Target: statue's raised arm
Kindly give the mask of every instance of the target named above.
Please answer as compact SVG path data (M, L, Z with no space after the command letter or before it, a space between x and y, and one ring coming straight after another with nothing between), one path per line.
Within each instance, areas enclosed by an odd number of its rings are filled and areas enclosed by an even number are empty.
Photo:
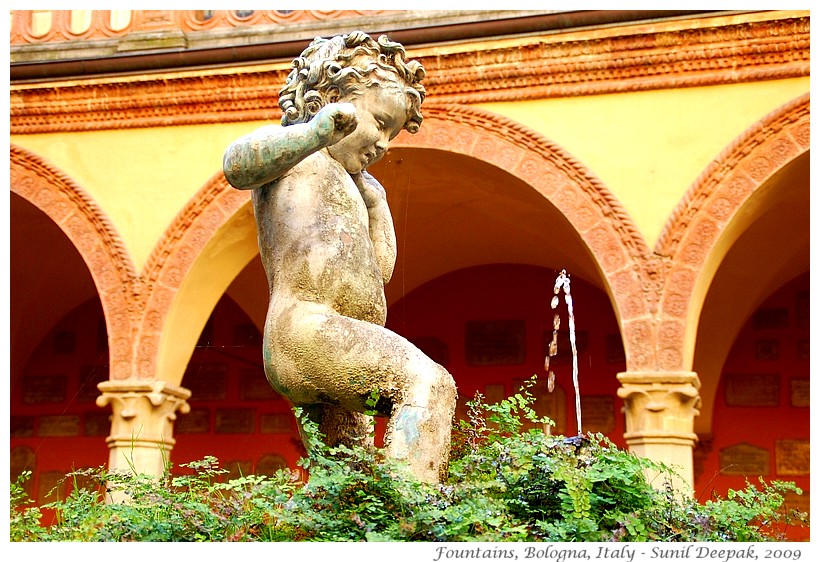
M307 157L321 149L334 144L355 130L357 123L354 106L349 103L331 103L322 108L311 121L286 127L270 125L258 129L233 142L226 151L223 160L223 171L229 183L237 189L253 189L274 181Z

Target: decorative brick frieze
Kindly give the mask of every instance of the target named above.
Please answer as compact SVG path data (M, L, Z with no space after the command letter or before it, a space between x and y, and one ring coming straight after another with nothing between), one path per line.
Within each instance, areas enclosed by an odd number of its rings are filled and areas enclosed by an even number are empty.
M130 10L123 24L115 26L111 10L60 10L40 11L40 17L50 18L50 23L45 32L38 33L32 17L34 10L14 10L12 14L11 35L11 45L19 45L123 37L141 32L174 31L186 33L195 33L221 29L246 28L257 26L279 26L298 23L381 16L397 13L389 10L251 10L247 11L227 10ZM72 12L88 12L87 25L72 25Z
M439 104L466 104L613 93L722 84L808 76L810 72L809 50L809 16L743 22L701 23L697 29L666 29L661 25L622 28L620 36L602 36L591 32L589 38L579 38L577 33L566 40L555 34L518 39L515 43L484 41L477 50L408 49L408 54L425 65L428 101ZM275 119L280 117L277 96L290 67L284 62L233 71L223 69L78 80L42 85L13 85L10 98L11 132L16 134Z

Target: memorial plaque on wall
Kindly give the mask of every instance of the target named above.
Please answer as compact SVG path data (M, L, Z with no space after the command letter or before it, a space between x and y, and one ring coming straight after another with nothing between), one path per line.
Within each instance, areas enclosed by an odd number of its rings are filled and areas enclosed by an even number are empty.
M755 341L755 346L756 360L761 361L775 361L779 358L778 345L778 339L761 339Z
M76 436L80 434L80 415L51 415L38 417L38 436L47 437Z
M81 473L71 475L72 485L78 489L84 489L90 491L94 491L99 489L101 485L99 479L92 475L91 472L96 472L93 467L79 467L77 472L84 471Z
M219 409L216 411L215 424L215 432L220 434L229 433L252 433L255 429L255 410L248 408L234 408L232 409Z
M25 471L35 471L37 462L35 453L31 448L24 446L19 446L11 449L9 458L10 472L11 476L14 480ZM32 496L33 479L29 478L21 484L29 496Z
M539 418L547 417L556 424L547 428L541 426L537 427L552 435L563 435L566 431L566 396L564 390L560 385L556 385L551 393L547 391L545 382L540 377L535 386L528 389L535 399L531 406ZM523 429L527 430L537 426L528 420L523 420ZM522 387L525 381L521 380L515 380L515 388L517 389Z
M780 374L727 374L725 382L725 398L727 406L746 407L762 407L777 406L779 402Z
M797 510L810 515L810 492L804 490L802 494L798 494L794 492L785 492L783 495L784 499L783 508L787 510Z
M223 466L224 469L228 470L226 477L227 480L233 480L251 474L253 469L251 460L233 460L226 462Z
M34 434L34 430L35 420L34 416L11 416L10 421L10 438L17 438L32 437Z
M292 429L292 425L293 415L290 413L275 413L271 414L260 414L260 433L290 433Z
M289 468L287 462L282 456L275 454L267 454L262 456L257 463L256 474L262 475L273 476L277 470Z
M191 390L191 397L188 401L222 400L226 398L227 376L228 369L226 364L218 363L207 363L203 364L190 364L184 376L183 382L183 386Z
M775 452L776 470L778 475L786 475L790 476L807 475L810 473L810 444L809 440L796 440L778 440L775 444Z
M240 373L240 396L242 400L275 400L282 397L274 391L267 379L262 368L255 369L243 369Z
M545 404L544 414L556 423L550 429L550 433L554 435L566 435L566 420L567 416L566 411L566 393L560 385L556 385L552 393L541 394L540 399Z
M54 376L30 376L24 378L23 399L24 404L58 403L66 400L67 377L62 375L56 375Z
M419 337L410 339L411 343L415 345L431 359L435 362L445 367L447 367L449 360L449 349L446 343L435 337Z
M88 436L101 436L109 434L111 425L109 413L103 411L99 412L88 412L83 415L84 429L84 434Z
M602 395L600 396L581 396L582 431L587 432L595 432L608 433L614 430L615 426L615 406L614 397L610 396Z
M88 365L80 367L80 387L77 393L77 401L84 403L94 402L101 393L97 387L99 383L109 380L109 372L108 365Z
M806 290L804 291L798 291L796 294L796 323L799 328L808 328L810 323L810 292Z
M791 406L796 407L810 407L810 383L809 379L791 379Z
M39 472L38 481L39 479L37 497L39 502L42 503L63 499L66 497L65 473L58 471Z
M466 325L466 358L469 366L488 366L523 363L525 355L525 322L521 320L496 320L494 321L468 321Z
M194 408L185 415L178 415L174 423L174 429L176 433L183 434L202 434L210 432L210 410L206 408Z
M485 398L485 402L488 404L495 404L501 402L506 396L505 388L503 384L490 384L485 386L484 392Z
M763 448L743 443L720 449L719 456L719 461L721 473L725 475L738 475L742 476L759 475L769 475L769 470L770 454L768 450Z
M772 308L768 309L759 309L753 316L753 328L756 330L767 330L784 328L788 327L788 310L784 308Z
M808 361L810 358L810 339L799 339L797 342L797 355L798 359Z

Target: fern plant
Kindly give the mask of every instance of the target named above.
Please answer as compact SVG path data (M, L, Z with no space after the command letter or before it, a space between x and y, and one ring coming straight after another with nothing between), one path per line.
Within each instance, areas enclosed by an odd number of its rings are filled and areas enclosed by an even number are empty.
M189 473L173 475L170 463L161 478L129 473L110 473L101 468L66 475L77 483L91 478L97 485L90 487L76 485L69 496L37 508L23 491L27 473L11 486L10 541L542 541L723 541L755 542L781 540L785 524L808 525L806 514L782 510L785 493L802 493L792 482L762 482L701 504L676 492L670 483L674 474L668 467L622 450L601 435L555 436L538 429L552 422L535 416L529 382L517 393L494 404L487 404L479 393L468 405L468 416L454 430L449 480L435 486L417 481L403 462L385 457L381 449L368 445L326 447L316 425L302 418L311 453L299 462L310 475L306 483L299 479L297 471L281 470L272 476L248 475L228 481L214 457L180 466ZM659 489L646 480L649 472L667 479ZM41 525L44 510L56 514L53 525ZM111 502L112 493L123 501Z

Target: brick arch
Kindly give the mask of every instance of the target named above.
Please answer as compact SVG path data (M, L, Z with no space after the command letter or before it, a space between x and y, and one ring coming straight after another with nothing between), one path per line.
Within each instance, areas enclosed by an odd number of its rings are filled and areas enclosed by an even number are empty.
M657 351L661 368L671 370L687 369L691 365L697 321L702 302L694 302L698 293L705 299L706 289L711 282L713 268L705 267L710 261L723 259L716 254L720 233L737 214L752 194L784 166L810 149L810 95L805 94L764 117L729 145L700 176L684 196L674 211L661 234L655 248L657 254L668 257L668 272L661 299Z
M33 153L12 144L10 148L10 189L45 213L66 235L77 250L88 268L101 300L108 333L110 377L123 379L131 376L131 354L134 338L136 312L139 308L138 278L133 265L115 228L93 199L68 176Z
M533 187L560 211L574 227L594 258L605 282L616 316L621 324L628 367L635 370L645 368L655 360L645 329L651 329L651 323L643 320L655 312L660 293L660 260L653 255L630 217L606 186L568 152L539 133L505 117L486 111L459 105L431 105L424 108L425 122L416 135L403 133L396 138L393 145L442 149L471 156L499 167Z
M168 315L177 300L185 294L183 284L208 245L217 238L219 230L231 221L244 208L250 208L250 191L241 191L230 187L221 170L211 177L180 212L166 231L149 257L143 270L143 279L146 286L144 310L139 326L137 344L133 360L136 366L137 376L141 378L159 378L178 385L184 372L165 372L159 368L162 339L170 337L175 327L168 325ZM255 224L251 216L246 228L253 231L255 248Z
M654 312L659 295L657 262L629 216L605 186L565 150L542 135L514 121L490 112L459 105L425 106L425 124L415 136L403 133L393 141L395 146L434 148L467 155L500 167L533 187L565 215L589 249L603 277L617 316L624 327L633 319L646 317ZM182 374L157 373L160 342L166 328L165 321L183 283L202 251L220 229L250 202L249 192L232 189L220 170L200 189L167 230L146 264L143 277L146 288L145 311L140 324L135 359L138 376L148 379L156 375L177 383ZM651 360L652 350L644 333L639 330L624 342L629 368L638 369ZM252 220L247 228L256 229Z

